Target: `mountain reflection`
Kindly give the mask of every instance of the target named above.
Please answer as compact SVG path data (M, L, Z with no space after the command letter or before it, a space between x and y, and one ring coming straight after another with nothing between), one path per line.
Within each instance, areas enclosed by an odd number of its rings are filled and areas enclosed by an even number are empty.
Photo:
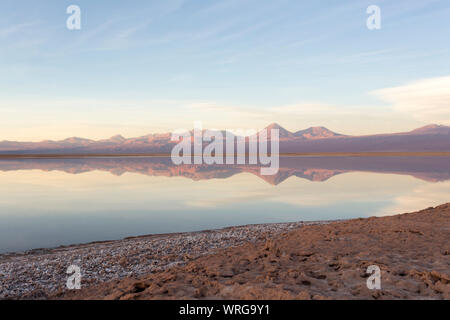
M273 185L277 185L292 176L306 179L312 181L323 182L336 175L354 171L408 175L430 182L444 181L450 179L450 162L448 157L317 157L280 157L280 169L276 175L268 176L260 175L260 165L174 165L169 157L104 157L44 159L0 159L0 171L30 170L61 171L72 174L78 174L96 170L109 172L114 175L120 175L129 172L152 176L185 177L195 181L211 179L226 179L240 173L248 172L253 174Z

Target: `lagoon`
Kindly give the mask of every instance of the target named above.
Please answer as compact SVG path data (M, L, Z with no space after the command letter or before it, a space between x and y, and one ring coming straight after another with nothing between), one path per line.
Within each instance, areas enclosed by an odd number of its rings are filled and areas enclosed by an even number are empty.
M146 234L194 231L239 225L296 221L332 220L397 214L437 205L450 200L450 157L311 157L281 157L279 172L273 176L262 176L258 166L244 165L174 165L168 157L103 157L60 159L0 159L0 253L115 239Z

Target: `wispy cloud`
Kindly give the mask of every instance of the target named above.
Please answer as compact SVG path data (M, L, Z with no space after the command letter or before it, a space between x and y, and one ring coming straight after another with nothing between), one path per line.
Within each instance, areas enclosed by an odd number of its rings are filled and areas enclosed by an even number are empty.
M32 27L34 27L39 24L39 21L33 21L29 22L21 23L9 26L5 28L0 29L0 38L9 36L14 35Z
M81 99L67 98L41 99L32 97L17 99L0 99L0 109L5 117L0 122L5 137L16 137L16 133L31 125L47 125L56 123L67 128L71 126L74 134L79 134L77 125L87 122L95 123L97 130L90 135L94 137L105 137L114 133L114 126L119 133L142 134L156 130L163 132L172 131L178 128L191 128L194 122L200 120L206 128L231 129L260 129L272 122L277 122L289 130L294 131L311 126L325 126L334 131L346 134L368 134L407 131L428 123L450 123L450 76L422 80L396 87L377 90L370 93L389 103L385 105L347 105L327 103L320 101L301 101L294 103L269 106L262 106L255 104L241 104L228 101L201 100L121 99ZM25 125L22 115L25 110L29 120ZM134 130L122 131L125 124ZM41 138L54 138L51 136L42 136ZM179 81L188 81L182 77Z
M450 76L430 78L417 81L400 86L390 88L386 88L374 91L373 94L381 99L390 103L394 109L409 115L419 120L426 122L450 123Z
M334 114L338 112L339 108L334 105L311 101L312 102L303 102L281 106L274 107L269 110L275 114L284 114L284 115L288 114L292 116L302 116L328 114L332 113Z

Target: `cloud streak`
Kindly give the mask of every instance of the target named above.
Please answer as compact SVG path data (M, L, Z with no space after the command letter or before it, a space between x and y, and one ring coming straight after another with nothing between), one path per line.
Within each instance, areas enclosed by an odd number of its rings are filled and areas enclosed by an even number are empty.
M27 29L35 26L39 24L39 22L37 21L32 21L34 22L30 22L22 23L10 26L6 28L1 29L0 32L0 38L5 37L7 37L21 32Z
M450 123L450 75L444 77L440 77L424 79L400 86L382 89L374 91L373 94L383 100L391 104L393 109L408 114L417 119L424 122L438 122L447 124Z
M395 87L382 89L370 92L389 104L383 105L345 105L324 103L320 101L302 101L285 105L264 106L236 104L232 102L192 100L134 99L76 99L72 97L47 99L32 97L17 99L0 99L0 109L4 117L0 121L1 127L0 134L1 138L14 140L55 138L53 133L42 131L42 127L58 126L61 134L78 135L80 128L87 123L91 123L90 136L94 138L105 137L119 133L132 136L156 131L166 132L181 128L191 128L195 121L202 121L207 128L230 129L260 129L273 122L277 122L289 130L294 131L311 126L325 126L334 131L345 134L356 135L408 131L425 124L433 123L450 124L450 76L421 80ZM26 121L22 116L25 111L27 115Z

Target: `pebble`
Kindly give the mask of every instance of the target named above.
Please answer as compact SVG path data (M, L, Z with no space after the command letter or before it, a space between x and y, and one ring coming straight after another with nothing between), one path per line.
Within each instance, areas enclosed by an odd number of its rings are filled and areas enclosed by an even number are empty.
M31 250L27 252L0 254L0 299L43 298L47 295L59 290L66 290L66 283L69 276L66 271L70 265L77 265L81 270L81 285L86 284L90 285L132 276L137 278L153 272L158 272L177 265L182 265L193 259L206 254L211 254L216 250L241 245L248 242L256 242L268 237L300 227L306 224L316 224L325 222L295 222L291 223L283 223L239 226L222 229L197 232L146 236L106 242L94 243L49 249Z

